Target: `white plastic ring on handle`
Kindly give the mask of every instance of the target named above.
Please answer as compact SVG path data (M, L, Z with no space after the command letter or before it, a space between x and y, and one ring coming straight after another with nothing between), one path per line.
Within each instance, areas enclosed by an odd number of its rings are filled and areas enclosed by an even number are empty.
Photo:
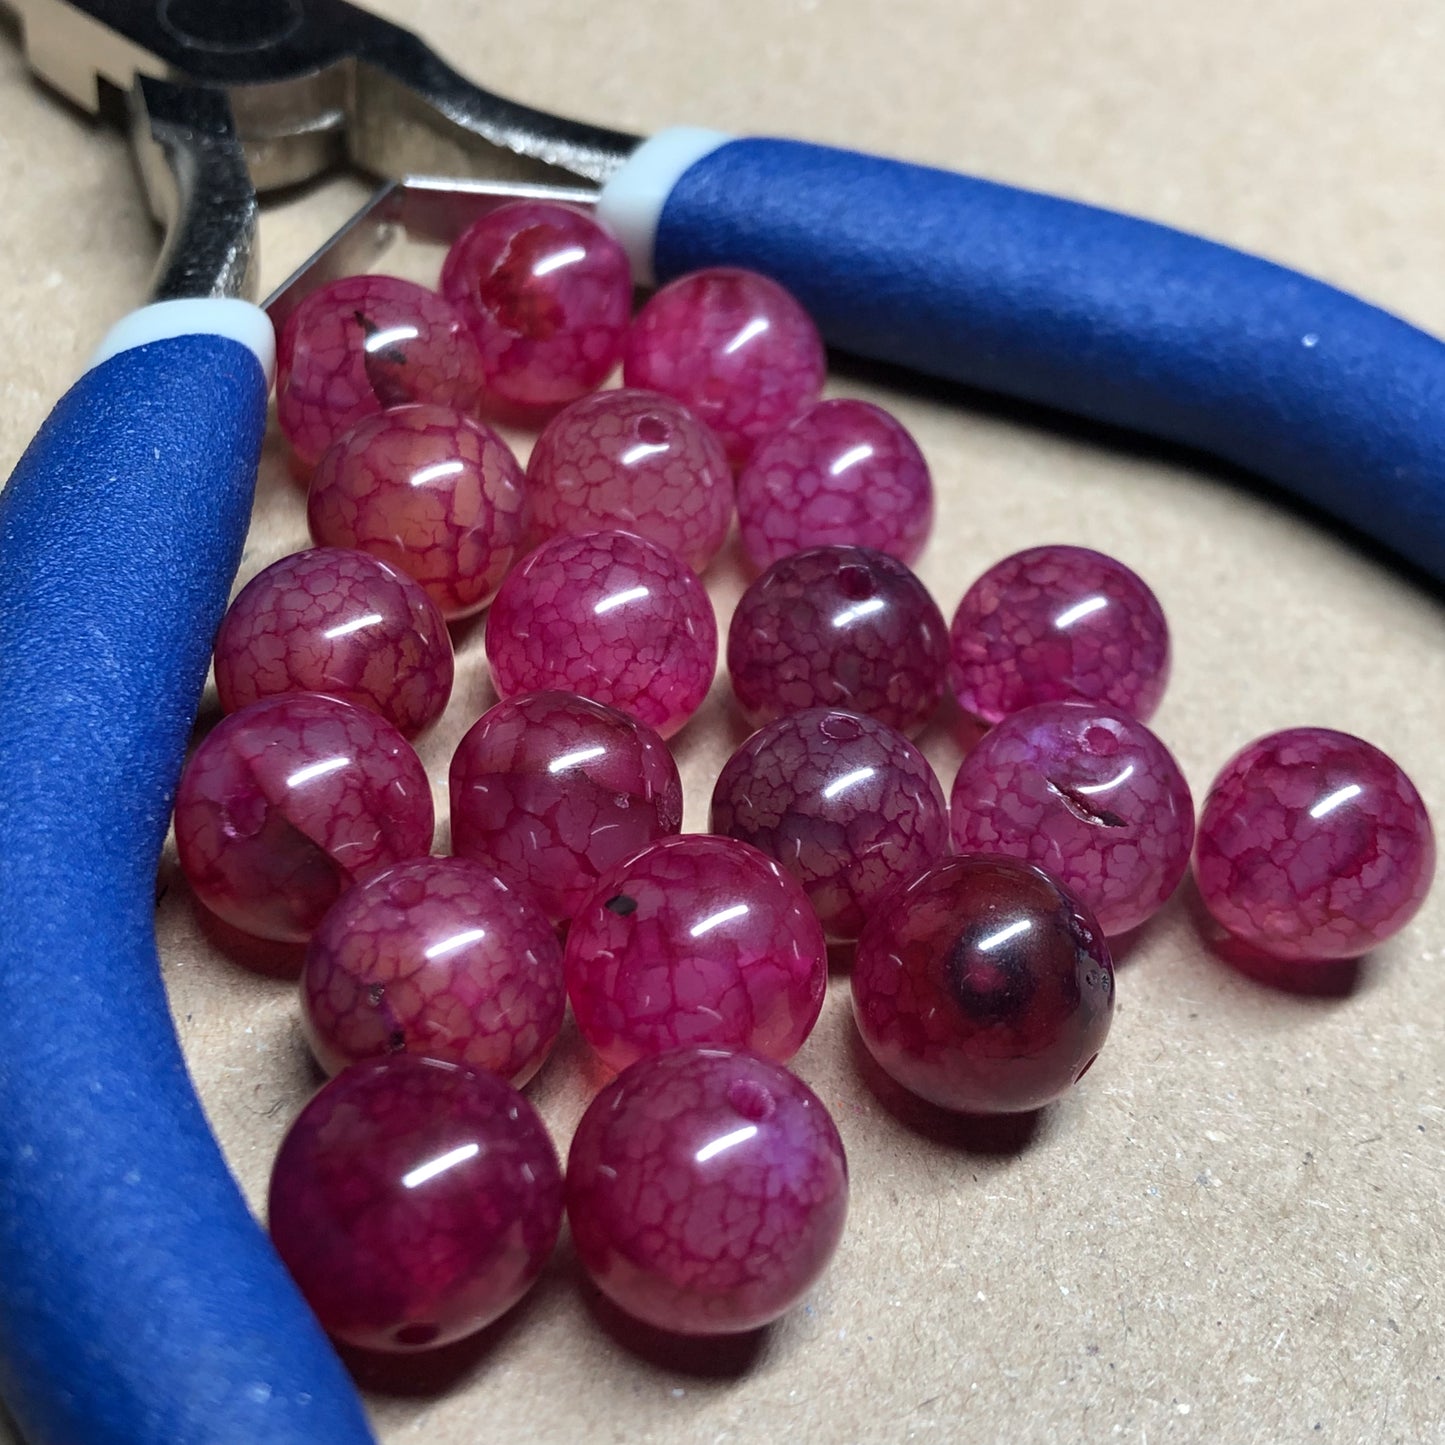
M604 185L597 207L597 216L618 238L630 258L635 282L648 287L655 283L654 250L660 214L678 179L697 162L734 138L723 133L700 128L678 127L665 130L643 143Z
M274 377L276 346L274 328L266 311L246 301L229 298L199 298L171 300L149 304L125 316L111 328L90 360L88 369L92 369L122 352L154 342L187 335L215 335L235 340L252 352L260 363L269 386Z

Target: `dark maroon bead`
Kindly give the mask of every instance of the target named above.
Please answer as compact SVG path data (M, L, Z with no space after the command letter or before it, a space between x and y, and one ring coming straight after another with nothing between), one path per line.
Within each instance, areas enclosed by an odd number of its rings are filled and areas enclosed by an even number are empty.
M1092 909L1106 935L1115 936L1137 927L1159 910L1176 889L1187 867L1194 834L1193 797L1176 762L1154 733L1125 712L1089 703L1044 703L1010 715L988 732L965 758L955 778L951 798L952 836L956 852L998 854L1026 859L1046 869Z
M667 1331L702 1335L746 1331L770 1323L802 1299L823 1273L842 1235L847 1211L848 1175L843 1145L833 1121L817 1096L783 1067L750 1054L690 1047L640 1061L603 1089L579 1123L568 1158L566 1187L569 1222L580 1262L604 1293L631 1315Z
M408 1054L353 1065L326 1085L303 1110L283 1141L269 1184L269 1224L275 1247L325 1329L347 1345L399 1353L446 1344L486 1326L518 1301L540 1274L558 1238L564 1188L555 1149L536 1110L516 1089L490 1074Z
M948 852L948 819L941 788L926 758L900 734L873 719L839 711L816 709L778 719L746 740L723 769L712 795L712 830L748 842L773 858L801 884L828 935L840 939L857 938L867 919L890 894Z
M746 589L733 615L727 639L727 663L737 700L748 722L755 727L785 714L813 707L831 707L866 714L909 735L921 729L934 712L943 692L948 655L948 626L929 592L904 564L887 554L865 548L839 545L813 548L779 559Z
M1089 910L1043 870L1012 858L973 856L944 860L890 899L870 920L859 941L852 977L854 1013L864 1043L886 1073L916 1095L950 1110L986 1114L1032 1110L1059 1098L1087 1071L1106 1039L1113 1011L1115 977L1103 934Z

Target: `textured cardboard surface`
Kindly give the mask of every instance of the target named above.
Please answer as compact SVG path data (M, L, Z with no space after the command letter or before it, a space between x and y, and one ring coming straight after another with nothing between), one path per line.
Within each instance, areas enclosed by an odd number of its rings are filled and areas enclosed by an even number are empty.
M370 1402L383 1441L453 1445L490 1440L674 1442L819 1441L1417 1442L1441 1438L1445 1113L1440 890L1408 931L1321 997L1285 992L1229 968L1200 940L1187 888L1123 955L1113 1038L1083 1086L1029 1128L977 1131L888 1105L861 1077L841 978L796 1066L834 1110L849 1149L855 1187L850 1228L834 1267L804 1307L762 1337L703 1352L644 1337L596 1306L565 1248L531 1299L429 1382L378 1381ZM1315 272L1445 333L1437 152L1445 122L1439 67L1445 19L1429 0L1370 8L1338 0L1225 0L1206 8L1120 0L986 4L978 0L540 0L518 7L393 0L380 8L420 29L461 67L521 100L640 132L681 121L867 147L1090 199L1200 231ZM1437 740L1445 686L1445 615L1436 596L1327 530L1219 473L933 389L837 375L833 390L881 400L913 427L939 482L938 528L919 568L947 611L989 561L1033 541L1072 540L1117 553L1154 583L1175 628L1176 675L1156 723L1199 793L1234 748L1267 729L1310 721L1364 734L1398 757L1443 817L1445 772ZM142 298L155 240L121 142L30 83L13 43L0 44L0 284L8 343L0 357L0 465L8 467L111 319ZM159 925L176 1016L211 1116L245 1189L259 1201L276 1142L312 1086L290 982L245 970L235 944L207 936L170 861ZM266 283L280 279L362 192L341 182L269 209L263 231ZM739 734L721 687L675 744L688 786L687 825L702 828L712 779ZM271 445L243 577L305 541L303 505ZM491 697L477 627L459 635L460 681L449 714L422 747L441 803L449 749ZM570 1031L533 1090L563 1148L595 1079ZM723 619L743 581L726 556L707 579ZM946 786L959 753L943 725L927 741Z

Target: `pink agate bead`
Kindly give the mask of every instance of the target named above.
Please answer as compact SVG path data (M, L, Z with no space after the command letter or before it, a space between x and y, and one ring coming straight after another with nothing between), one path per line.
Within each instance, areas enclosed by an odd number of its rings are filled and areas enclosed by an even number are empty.
M873 719L837 711L816 709L776 719L743 743L722 770L712 795L711 828L763 850L800 883L830 938L855 939L874 910L893 891L940 859L948 849L948 819L941 788L926 758L900 734Z
M452 847L455 853L475 860L533 898L554 922L570 918L590 894L602 873L664 836L678 832L684 799L678 770L670 752L656 732L625 713L581 697L560 693L536 693L501 702L484 714L462 740L452 760L450 774Z
M520 1087L535 1074L556 1040L566 1007L561 947L548 919L526 895L468 859L427 857L402 863L374 874L344 894L322 920L309 945L301 979L302 1017L309 1044L319 1064L331 1074L359 1060L406 1051L491 1072Z
M782 1062L792 1057L810 1033L820 1013L826 985L827 959L823 933L800 887L771 858L737 840L702 834L662 839L605 874L570 924L565 959L568 992L580 1032L609 1067L620 1070L639 1058L686 1044L748 1049Z
M733 468L742 467L758 445L818 398L826 375L826 356L816 328L805 310L787 291L766 277L743 269L720 267L691 273L666 284L647 301L632 323L624 354L624 384L668 394L691 409L719 435Z
M602 383L620 359L632 308L633 288L628 259L619 243L592 218L568 207L545 201L520 201L498 207L475 222L451 246L443 266L440 289L466 317L480 352L484 381L483 406L490 412L516 424L534 424Z
M1017 553L992 566L966 591L952 620L949 683L965 711L989 724L1034 703L1074 699L1102 703L1147 721L1158 705L1168 680L1170 657L1168 630L1160 604L1146 584L1121 562L1087 548L1049 544Z
M917 733L931 717L941 697L948 658L948 627L930 593L905 565L884 553L857 547L827 545L780 558L746 589L733 615L727 639L727 664L736 697L747 721L755 727L785 714L823 705L868 715L906 734Z
M527 470L529 504L534 536L540 540L559 534L614 529L632 531L673 550L695 571L702 572L725 541L733 513L733 481L721 444L711 430L673 399L654 393L625 389L602 391L572 404L547 425L532 451Z
M525 692L549 690L573 692L631 713L666 738L677 732L699 707L712 681L717 661L717 630L711 603L698 578L673 552L634 534L609 531L555 538L533 551L505 580L487 617L485 641L494 684L503 699Z
M535 1282L553 1249L561 1226L563 1183L555 1149L537 1112L524 1096L493 1075L418 1056L403 1054L356 1064L325 1085L302 1111L283 1141L271 1174L268 1219L274 1245L321 1324L333 1337L356 1348L401 1353L447 1344L480 1330L514 1305Z
M1093 911L1105 935L1116 936L1142 925L1172 896L1187 867L1195 830L1191 792L1174 758L1154 734L1127 713L1090 704L1047 702L1010 715L986 734L966 756L956 776L951 793L952 838L956 852L1006 855L1032 861L1059 880Z
M752 564L760 568L801 549L833 544L867 546L911 563L919 556L931 528L934 508L931 476L917 444L898 420L879 407L856 399L817 401L759 445L737 479L737 504L743 548Z
M893 895L870 920L859 941L852 976L854 1014L863 1042L884 1071L909 1091L943 1108L979 1115L1036 1110L1064 1094L1092 1065L1107 1036L1115 1003L1112 960L1100 929L1089 910L1050 875L1018 859L975 855L945 860Z
M626 1312L660 1329L696 1336L758 1329L798 1304L821 1277L842 1235L847 1209L847 1162L837 1129L819 1098L785 1068L748 1054L696 1047L640 1061L604 1088L588 1108L574 1136L566 1168L566 1202L572 1237L580 1262L603 1293Z
M284 557L254 577L235 598L221 624L214 648L215 678L222 707L228 714L266 697L297 691L326 693L379 713L410 739L434 722L445 708L453 684L454 662L450 638L438 608L414 580L378 559L353 549L319 548Z
M476 407L483 382L482 362L460 311L442 297L409 281L382 275L358 275L335 281L308 296L287 319L278 339L276 392L278 421L303 469L308 472L335 441L362 418L396 406L424 401L468 412Z
M427 776L414 750L394 727L373 713L324 695L291 694L261 701L223 719L193 753L180 782L174 811L180 866L199 900L226 922L247 933L276 941L304 942L342 892L375 869L429 852L435 822Z
M1291 962L1354 958L1398 933L1418 911L1432 883L1435 858L1433 832L1425 806L1410 779L1388 756L1362 739L1328 729L1299 727L1268 735L1247 746L1225 766L1207 794L1201 814L1194 872L1205 907L1230 934L1269 956Z
M324 545L357 548L378 557L419 581L448 621L464 617L487 605L523 546L526 526L523 471L508 447L492 429L444 407L413 405L362 420L327 452L311 478L307 516L314 541Z

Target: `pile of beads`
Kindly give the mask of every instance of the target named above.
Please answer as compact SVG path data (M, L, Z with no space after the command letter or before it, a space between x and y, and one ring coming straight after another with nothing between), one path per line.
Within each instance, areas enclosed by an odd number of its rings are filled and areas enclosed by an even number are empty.
M950 625L910 568L932 525L932 483L921 451L894 417L862 401L820 400L826 358L809 317L769 279L727 268L681 277L631 315L632 289L621 247L585 213L530 201L497 208L456 241L436 293L383 275L333 282L300 305L281 336L277 413L308 491L313 550L278 561L240 591L216 638L215 677L226 716L193 754L176 801L179 860L200 902L244 932L308 945L301 979L303 1031L320 1066L332 1076L288 1132L271 1179L270 1224L276 1245L327 1330L352 1346L396 1352L436 1347L475 1332L512 1306L539 1275L567 1213L581 1266L621 1308L657 1327L690 1334L751 1330L781 1315L817 1281L842 1234L847 1162L828 1110L786 1067L820 1016L832 942L856 945L850 985L859 1037L885 1072L923 1100L970 1114L1036 1110L1066 1093L1095 1063L1115 1007L1110 940L1140 927L1173 895L1192 856L1204 906L1235 939L1285 960L1350 957L1399 931L1423 901L1435 860L1428 816L1404 772L1364 741L1303 728L1252 743L1219 774L1199 821L1179 765L1147 725L1169 680L1169 630L1149 586L1115 559L1076 546L1036 546L991 566L962 596ZM718 629L699 575L723 546L735 512L754 578L730 619L725 663L748 736L716 778L708 835L683 835L680 776L667 744L703 701L718 663ZM497 704L473 723L450 760L452 857L432 857L432 795L411 741L442 713L453 681L449 622L481 611ZM520 1092L557 1041L569 999L579 1031L613 1078L584 1114L563 1171L544 1124ZM945 793L915 742L947 691L985 729ZM542 427L525 471L487 418ZM596 390L621 362L624 388Z

